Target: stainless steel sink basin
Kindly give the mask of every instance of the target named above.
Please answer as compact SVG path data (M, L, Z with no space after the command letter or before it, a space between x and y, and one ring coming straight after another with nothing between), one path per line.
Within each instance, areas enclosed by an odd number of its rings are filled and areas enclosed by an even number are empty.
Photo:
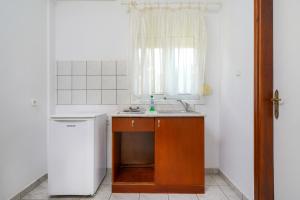
M127 112L121 111L117 113L120 114L145 114L145 111L133 112Z
M178 111L166 110L162 110L157 112L160 114L194 114L198 112L192 111L187 112L185 111Z

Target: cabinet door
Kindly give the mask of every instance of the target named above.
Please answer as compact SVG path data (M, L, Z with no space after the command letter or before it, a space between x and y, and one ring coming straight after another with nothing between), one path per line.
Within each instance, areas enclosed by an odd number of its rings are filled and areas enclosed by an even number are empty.
M159 185L168 185L172 186L181 185L204 185L204 118L200 117L193 117L179 118L156 118L155 123L155 182Z

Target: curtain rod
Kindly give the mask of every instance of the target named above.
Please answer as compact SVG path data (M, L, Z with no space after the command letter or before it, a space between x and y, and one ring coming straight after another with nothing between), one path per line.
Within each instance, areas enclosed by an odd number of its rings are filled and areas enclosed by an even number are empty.
M218 1L206 1L208 2L202 1L169 1L159 2L159 0L157 1L140 1L132 0L128 0L126 1L121 1L121 4L124 5L219 5L217 6L222 5L222 2Z
M126 5L130 7L136 7L140 8L155 7L171 8L182 7L190 8L199 7L204 7L208 10L215 11L219 11L222 7L222 3L220 2L197 2L193 1L187 2L157 2L153 1L145 2L140 2L133 0L128 0L128 2L121 2L121 5Z

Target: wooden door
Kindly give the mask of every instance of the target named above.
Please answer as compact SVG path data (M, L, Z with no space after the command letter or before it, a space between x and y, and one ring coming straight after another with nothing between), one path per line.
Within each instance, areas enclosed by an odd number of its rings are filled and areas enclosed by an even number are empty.
M273 145L273 106L271 101L273 94L273 0L254 0L255 6L255 82L255 115L254 152L254 184L255 200L274 200L274 188Z
M184 118L172 117L170 118L156 118L155 123L155 184L162 186L179 186L194 186L199 185L204 186L204 118L200 117L193 117Z

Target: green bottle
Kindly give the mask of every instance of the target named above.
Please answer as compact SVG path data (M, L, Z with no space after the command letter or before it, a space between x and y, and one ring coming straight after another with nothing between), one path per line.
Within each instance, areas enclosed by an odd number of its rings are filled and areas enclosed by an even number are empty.
M152 112L154 112L155 111L154 98L152 94L150 97L150 107L149 111Z

